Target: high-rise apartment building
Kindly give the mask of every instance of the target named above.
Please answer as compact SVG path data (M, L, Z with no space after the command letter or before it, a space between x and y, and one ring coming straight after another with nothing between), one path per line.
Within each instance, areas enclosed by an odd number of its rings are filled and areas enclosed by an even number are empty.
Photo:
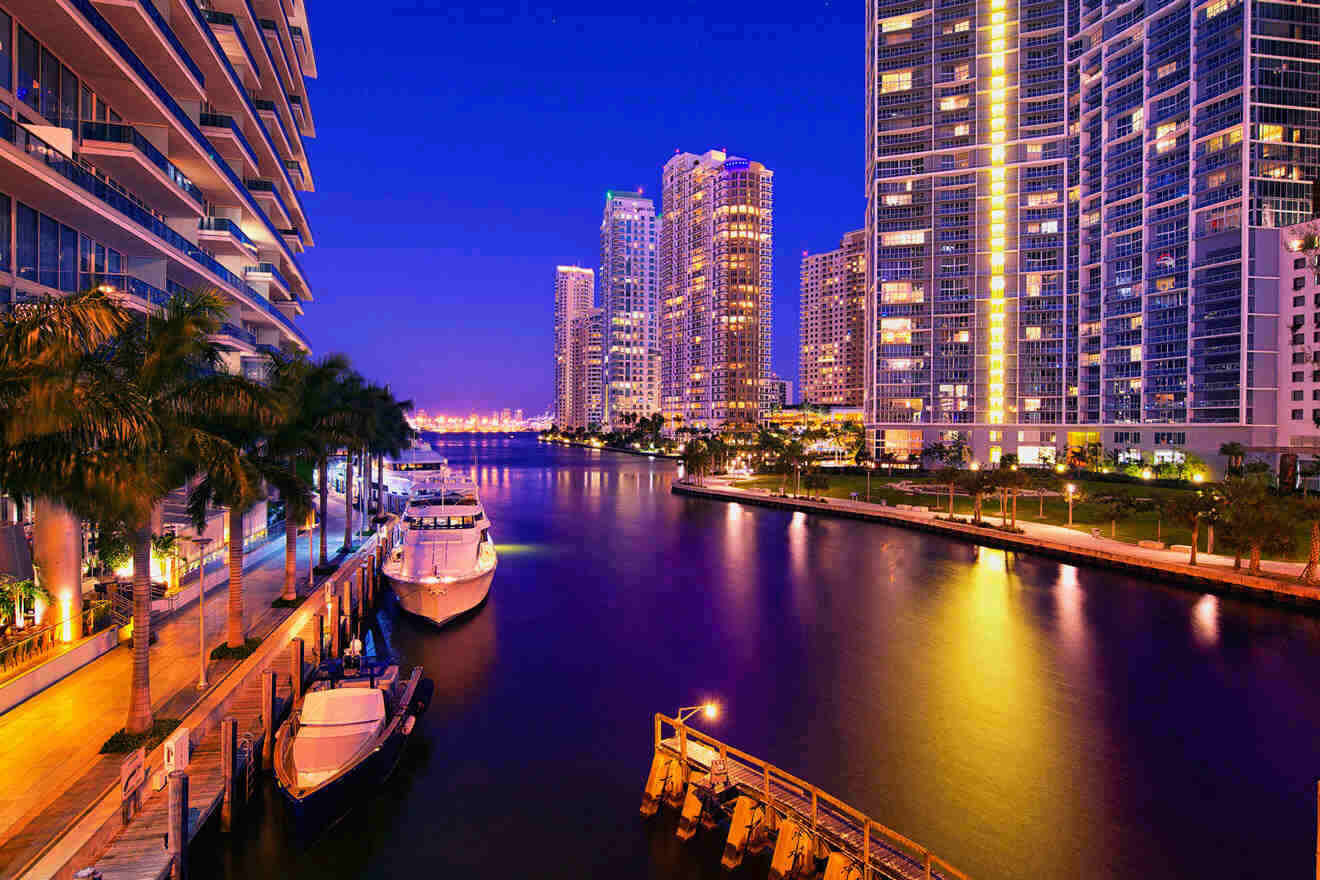
M865 229L846 233L838 249L818 254L803 254L800 280L799 387L803 403L861 407L863 402L863 358L865 349L866 251Z
M601 429L605 423L605 396L603 380L605 361L605 332L604 309L593 307L577 314L572 318L570 332L570 371L572 378L569 415L562 424L567 427Z
M652 200L634 192L608 192L601 227L600 303L604 313L605 348L603 369L605 421L617 428L628 413L644 417L660 411L660 367L658 289L658 222Z
M713 150L700 155L679 152L664 165L660 254L661 322L661 409L669 429L755 423L769 407L771 370L773 193L772 172L760 163Z
M102 286L136 310L153 309L177 290L217 290L224 296L229 314L220 335L228 370L263 377L270 350L309 348L295 322L312 293L296 256L313 243L300 192L314 188L304 140L316 135L304 79L317 75L304 5L261 0L107 2L38 0L0 0L0 299L10 303Z
M1150 4L1073 0L1062 4L1024 0L872 0L868 17L868 288L865 417L878 442L901 452L954 431L966 433L979 460L1013 452L1027 462L1090 443L1131 443L1150 452L1155 437L1177 437L1203 455L1225 441L1268 442L1277 428L1278 279L1262 272L1261 254L1277 250L1272 229L1310 217L1313 181L1320 175L1320 112L1312 99L1320 83L1319 32L1312 7L1292 3L1215 0Z
M569 428L586 427L589 422L586 408L587 364L587 346L585 337L590 328L590 321L584 321L594 310L595 275L593 270L576 266L556 266L555 279L554 320L554 419L559 426ZM600 422L604 412L599 412L595 421ZM599 363L596 370L596 381L599 382ZM598 390L594 397L604 398ZM596 406L603 411L603 403Z

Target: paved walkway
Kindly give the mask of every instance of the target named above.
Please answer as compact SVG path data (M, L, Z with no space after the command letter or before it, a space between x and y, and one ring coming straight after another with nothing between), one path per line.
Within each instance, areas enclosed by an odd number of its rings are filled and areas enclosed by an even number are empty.
M1154 550L1106 537L1095 538L1089 533L1065 527L1031 521L1028 516L1031 512L1032 499L1019 498L1017 527L1023 529L1025 538L1036 537L1085 549L1129 556L1138 562L1147 561L1169 564L1187 565L1190 556L1186 551ZM828 501L829 507L868 513L878 511L902 514L909 517L928 520L947 515L943 510L939 512L898 510L893 506L830 497ZM1295 579L1305 567L1301 563L1270 561L1262 562L1262 571ZM735 493L764 497L770 494L767 490L735 489L726 478L709 477L704 480L705 486ZM1232 570L1233 557L1198 552L1197 564L1206 568ZM982 520L999 525L998 505L993 499L987 499L983 505ZM922 506L933 493L913 496L913 504ZM1241 570L1245 573L1247 561L1244 557ZM1200 540L1206 540L1203 528Z
M0 790L0 876L9 876L45 841L27 825L48 809L75 814L117 775L121 756L101 756L98 751L105 740L124 725L129 705L132 657L130 647L123 644L0 717L0 777L8 781ZM194 601L156 625L157 640L150 652L153 708L158 717L180 717L201 697L195 686L198 672L198 625ZM248 566L244 572L245 625L250 635L264 636L290 612L269 607L283 588L284 543L282 530L280 536L248 554ZM214 647L223 640L227 583L222 559L208 568L206 621L208 646ZM329 546L332 554L343 539L342 504L338 512L330 505ZM298 542L300 591L306 593L308 552L306 536ZM234 661L211 661L208 677L214 683ZM47 828L52 822L32 823Z

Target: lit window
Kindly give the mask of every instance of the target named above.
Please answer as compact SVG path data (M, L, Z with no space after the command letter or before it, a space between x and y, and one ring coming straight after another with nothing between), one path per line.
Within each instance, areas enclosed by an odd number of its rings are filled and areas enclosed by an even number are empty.
M889 93L910 90L912 83L912 71L901 71L892 73L884 73L882 76L882 93Z
M890 206L910 205L912 202L912 197L910 193L904 193L902 194L890 194L884 196L884 204Z
M954 81L962 81L970 78L970 66L966 63L955 65L954 72Z
M903 231L882 233L882 246L896 246L917 245L924 244L925 240L925 234L924 230L914 230L910 231Z
M952 110L965 109L969 104L969 98L965 95L959 95L957 96L950 96L942 98L940 102L940 110L947 111Z
M896 31L907 30L912 27L912 18L904 18L890 19L882 22L881 26L882 32L886 33Z
M1027 326L1025 329L1025 338L1028 340L1040 340L1042 337L1041 327L1037 326Z
M1163 78L1173 73L1177 70L1178 66L1177 62L1170 62L1160 66L1157 70L1157 78Z
M1277 142L1283 140L1283 129L1281 125L1275 124L1261 124L1259 127L1259 139L1263 141Z
M1226 11L1227 7L1227 0L1218 0L1206 8L1205 13L1206 20L1213 18Z
M970 136L970 127L968 123L956 124L953 130L953 135L956 137Z

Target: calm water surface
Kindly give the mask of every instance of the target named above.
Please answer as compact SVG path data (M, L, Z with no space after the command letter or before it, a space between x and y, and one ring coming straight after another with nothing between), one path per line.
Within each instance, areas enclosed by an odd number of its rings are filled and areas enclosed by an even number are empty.
M650 759L652 714L716 695L726 710L710 732L817 783L980 878L1307 876L1315 862L1315 780L1320 774L1320 632L1314 617L886 527L674 497L670 462L542 445L527 439L461 437L444 443L452 463L473 467L502 553L490 601L468 621L440 632L389 607L379 617L395 650L436 679L436 698L390 787L316 842L295 838L276 793L268 790L257 820L230 836L208 834L193 851L194 876L331 878L412 876L717 878L721 841L708 834L686 845L674 839L672 816L644 822L637 810ZM734 876L764 878L767 861L751 859Z

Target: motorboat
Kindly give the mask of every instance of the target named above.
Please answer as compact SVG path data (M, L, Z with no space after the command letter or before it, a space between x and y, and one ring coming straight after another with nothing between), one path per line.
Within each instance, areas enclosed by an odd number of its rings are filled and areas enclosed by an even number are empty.
M487 597L498 560L490 525L473 479L465 474L451 470L443 458L433 467L428 463L411 462L404 466L412 479L396 542L384 562L383 572L401 607L440 626L479 607Z
M302 697L276 735L274 766L278 787L293 810L301 828L318 832L338 820L359 800L370 795L394 772L405 742L428 707L434 687L419 665L402 677L397 662L365 659L347 669L342 661L332 660L321 665Z

